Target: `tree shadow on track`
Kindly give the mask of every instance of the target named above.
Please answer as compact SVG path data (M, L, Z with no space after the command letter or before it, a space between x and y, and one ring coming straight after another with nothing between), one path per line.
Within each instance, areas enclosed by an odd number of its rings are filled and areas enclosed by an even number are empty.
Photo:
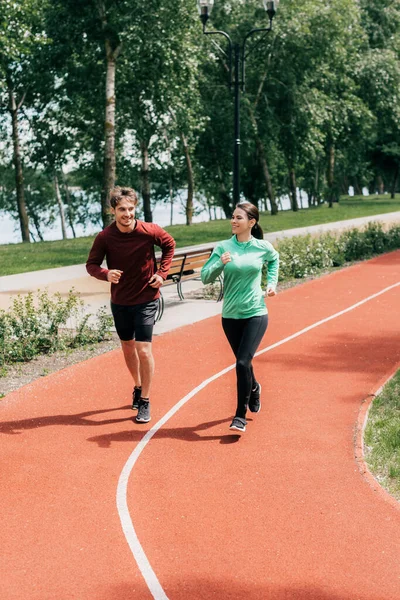
M367 334L356 336L352 334L341 334L327 337L325 341L313 347L311 351L306 354L295 349L293 351L269 353L256 358L258 364L266 363L270 366L274 364L284 364L288 371L299 370L318 372L337 372L339 376L342 373L375 373L380 376L386 370L390 369L393 362L400 359L400 335L373 337ZM388 363L387 368L384 363Z
M400 250L395 250L387 253L383 255L376 256L371 259L367 261L362 261L363 268L370 267L376 267L376 262L379 262L380 266L384 265L388 265L388 266L393 268L394 264L394 257L396 253L400 256Z
M313 585L291 586L278 586L266 583L262 585L241 583L228 577L223 582L208 580L204 578L197 580L191 577L190 581L183 581L178 584L169 585L164 582L166 596L171 600L209 600L213 597L217 600L357 600L377 600L376 596L362 594L356 591L356 595L347 593L337 593L326 589L322 590ZM125 583L111 587L113 588L100 596L98 600L142 600L152 597L150 592L138 594L137 585L131 587ZM392 600L391 596L383 596L378 600Z
M56 415L44 416L21 420L0 422L0 433L12 435L17 435L26 430L41 428L41 427L58 425L63 426L67 425L84 426L98 426L129 421L131 417L127 417L115 419L93 420L90 417L100 414L127 409L128 406L99 410L88 411L76 414Z
M231 444L240 441L240 434L200 435L203 431L222 424L231 421L231 418L222 419L204 423L195 426L166 428L159 429L155 435L155 439L174 439L187 442L208 441L219 441L220 444ZM131 430L108 434L101 435L88 438L88 441L96 442L99 447L106 448L110 447L112 442L136 442L142 439L144 430L141 428Z

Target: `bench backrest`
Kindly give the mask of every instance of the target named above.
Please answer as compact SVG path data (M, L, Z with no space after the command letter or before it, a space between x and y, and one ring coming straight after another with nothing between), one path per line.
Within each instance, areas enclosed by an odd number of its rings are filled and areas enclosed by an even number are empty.
M174 254L168 274L168 277L174 276L182 276L183 273L187 271L193 271L201 268L207 261L211 255L213 250L211 247L209 250L195 251L196 250L179 253L179 250ZM159 268L160 261L158 258L157 265Z

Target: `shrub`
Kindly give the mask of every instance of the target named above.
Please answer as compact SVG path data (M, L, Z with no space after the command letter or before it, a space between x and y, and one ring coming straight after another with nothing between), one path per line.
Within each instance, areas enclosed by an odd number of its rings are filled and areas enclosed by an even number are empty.
M368 224L363 233L366 243L371 250L372 254L380 254L386 252L388 249L388 241L387 236L380 223L373 222Z
M26 362L41 354L49 354L58 350L62 350L99 342L108 338L112 324L112 317L106 313L105 307L101 309L94 315L85 313L83 302L74 290L70 290L66 299L58 293L50 297L47 291L39 292L36 297L31 292L24 297L19 295L14 299L10 309L6 311L0 311L0 365L9 364L15 362Z
M315 274L324 269L341 266L345 263L368 258L374 255L400 248L400 226L394 226L385 232L380 223L373 222L368 224L364 230L353 229L345 231L338 236L329 233L313 238L309 235L283 239L278 242L277 247L280 254L280 280L295 278L301 278Z
M386 235L387 239L388 249L390 250L394 250L398 248L400 248L400 226L395 226L390 229L389 230Z

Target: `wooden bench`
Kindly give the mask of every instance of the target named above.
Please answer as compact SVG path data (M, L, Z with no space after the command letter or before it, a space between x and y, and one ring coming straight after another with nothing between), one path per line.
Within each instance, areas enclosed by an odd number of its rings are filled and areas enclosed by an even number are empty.
M174 284L177 286L177 292L180 300L184 301L184 296L182 288L182 283L188 280L201 278L200 273L201 269L210 257L214 247L209 247L205 249L177 250L174 254L168 274L167 278L164 282L162 287ZM161 291L159 310L155 321L161 320L164 310L164 299ZM221 301L223 296L223 277L219 276L216 281L219 283L219 292L217 301ZM160 255L157 255L157 267L159 267Z

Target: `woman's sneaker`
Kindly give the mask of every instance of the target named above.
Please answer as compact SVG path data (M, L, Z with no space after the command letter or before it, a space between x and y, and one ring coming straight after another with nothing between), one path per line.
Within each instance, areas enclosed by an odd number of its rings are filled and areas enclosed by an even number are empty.
M246 419L238 417L234 417L234 418L230 426L230 429L234 429L243 432L245 432L246 428Z
M138 413L136 417L136 421L142 423L146 423L150 421L151 420L150 411L150 402L146 399L147 400L140 399L139 404Z
M258 413L261 409L261 398L260 400L261 392L261 384L257 383L257 387L253 390L251 392L248 407L250 411L254 413Z
M132 410L137 410L139 407L139 403L141 395L141 387L139 387L135 386L132 395Z

